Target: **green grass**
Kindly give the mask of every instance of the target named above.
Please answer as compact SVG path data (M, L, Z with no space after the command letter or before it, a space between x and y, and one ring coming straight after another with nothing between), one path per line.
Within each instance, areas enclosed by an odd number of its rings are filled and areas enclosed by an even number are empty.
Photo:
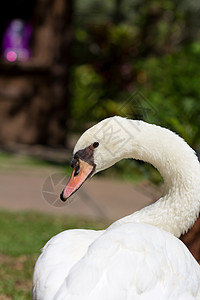
M13 154L2 151L0 151L0 165L7 166L12 165L20 167L29 166L33 166L31 167L38 166L49 166L50 164L50 163L43 160L42 160L29 156L17 154Z
M101 223L96 223L83 220L66 217L57 217L30 212L16 212L16 213L4 211L0 211L0 227L1 231L0 236L0 299L3 300L21 300L30 299L32 283L31 279L35 261L40 253L40 250L49 239L54 235L64 230L72 228L101 229L105 227L105 224Z
M1 171L7 170L8 171L20 170L29 171L36 171L44 169L45 170L51 168L61 171L65 173L70 174L71 172L71 168L69 164L61 164L54 162L47 161L30 156L17 154L12 154L2 151L0 151L0 167Z

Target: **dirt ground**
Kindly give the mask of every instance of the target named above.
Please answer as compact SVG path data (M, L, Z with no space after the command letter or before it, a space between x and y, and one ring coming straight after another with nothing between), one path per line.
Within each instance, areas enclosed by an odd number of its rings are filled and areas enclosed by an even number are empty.
M84 184L78 192L65 204L59 199L59 195L68 179L63 176L63 174L56 170L47 168L36 171L12 170L0 171L0 209L5 209L17 211L22 210L32 210L46 213L87 218L95 220L104 219L111 222L138 210L154 201L158 197L156 191L147 184L134 184L113 180L109 180L105 178L98 178L94 177Z

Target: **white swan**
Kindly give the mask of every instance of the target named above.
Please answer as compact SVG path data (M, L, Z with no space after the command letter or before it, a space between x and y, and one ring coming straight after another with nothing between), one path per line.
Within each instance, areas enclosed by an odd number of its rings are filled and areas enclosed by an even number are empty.
M109 167L122 158L131 158L140 159L150 163L156 167L164 178L165 188L163 196L155 203L141 210L115 222L106 230L102 231L82 230L68 230L59 234L51 239L44 247L42 253L38 259L34 270L32 299L37 300L162 300L189 300L200 299L200 267L182 242L177 238L191 227L199 214L200 206L200 165L194 152L183 139L167 129L140 121L135 121L118 117L113 117L104 120L86 131L80 138L75 146L72 164L73 170L71 178L60 198L64 200L77 190L86 179L99 171Z

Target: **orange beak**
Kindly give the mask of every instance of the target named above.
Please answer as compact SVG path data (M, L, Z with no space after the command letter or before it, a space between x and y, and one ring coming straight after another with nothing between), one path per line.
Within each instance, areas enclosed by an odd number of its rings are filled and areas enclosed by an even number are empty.
M91 174L92 173L94 169L94 165L92 165L80 159L78 161L78 165L76 165L73 169L72 174L66 186L60 195L60 199L63 201L66 201L72 194L76 192Z

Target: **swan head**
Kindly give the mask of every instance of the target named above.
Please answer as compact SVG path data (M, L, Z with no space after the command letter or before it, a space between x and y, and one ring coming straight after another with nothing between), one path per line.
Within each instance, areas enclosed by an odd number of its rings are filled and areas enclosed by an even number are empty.
M90 128L81 135L74 148L72 162L71 160L71 165L73 169L71 177L68 183L65 188L61 194L61 200L65 201L69 197L78 190L81 185L90 177L96 173L109 167L116 163L121 158L121 154L122 148L124 149L127 144L123 142L130 138L129 134L124 128L122 124L125 119L121 117L116 116L116 117L107 118Z

